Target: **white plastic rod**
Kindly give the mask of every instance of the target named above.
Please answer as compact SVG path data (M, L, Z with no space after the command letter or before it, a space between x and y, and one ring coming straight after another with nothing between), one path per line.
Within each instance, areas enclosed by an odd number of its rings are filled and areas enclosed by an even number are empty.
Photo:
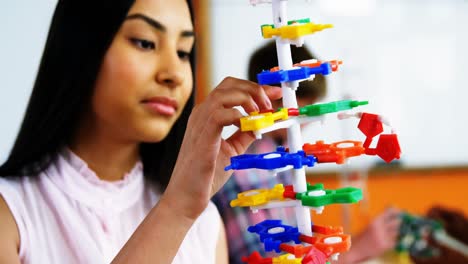
M276 42L278 65L280 69L285 70L292 69L293 65L289 41L282 41L281 37L276 37ZM311 226L311 221L310 210L306 207L298 206L294 208L299 232L306 235L312 235ZM287 0L272 0L272 6L274 25L278 28L287 24ZM302 138L300 124L296 123L287 129L288 141L290 152L294 153L302 149ZM295 88L290 86L297 82L289 83L282 82L281 87L282 85L283 101L283 107L290 108L298 108L296 97ZM294 169L293 184L295 192L306 192L307 190L305 170L303 166L301 169Z
M278 65L280 69L285 70L292 69L293 65L290 44L286 41L282 41L281 37L276 37L276 45L277 51ZM276 28L287 25L287 0L273 0L272 5L273 14L273 18L274 24ZM286 83L284 82L280 85L282 86L283 102L283 106L287 108L297 108L297 103L295 91L295 87L290 87L291 83Z

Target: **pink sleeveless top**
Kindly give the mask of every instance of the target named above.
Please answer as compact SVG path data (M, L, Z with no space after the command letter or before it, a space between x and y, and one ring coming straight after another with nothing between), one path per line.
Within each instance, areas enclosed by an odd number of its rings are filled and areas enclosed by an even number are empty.
M84 161L70 151L64 151L55 163L37 177L33 178L25 177L8 179L0 178L0 194L6 202L17 224L20 238L19 255L22 263L110 263L160 197L160 193L156 187L144 180L142 164L138 163L120 182L109 182L100 180ZM189 231L182 244L173 262L174 264L191 263L215 263L215 251L221 223L219 213L211 202Z

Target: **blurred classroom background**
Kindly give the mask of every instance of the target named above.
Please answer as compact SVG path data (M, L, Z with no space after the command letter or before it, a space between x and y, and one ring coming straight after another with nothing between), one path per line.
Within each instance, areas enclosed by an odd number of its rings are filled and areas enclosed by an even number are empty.
M414 214L424 214L433 204L461 210L468 216L468 121L466 108L468 97L468 0L291 0L288 4L289 19L311 18L312 22L325 24L330 23L335 27L306 37L305 45L323 60L341 59L344 63L339 71L328 76L328 94L324 102L348 99L368 100L370 104L358 110L381 114L388 118L398 134L403 154L400 160L391 164L383 164L373 157L366 156L355 159L345 166L318 166L308 171L308 181L312 183L323 182L326 188L337 188L347 184L363 188L365 197L360 204L343 206L337 205L327 207L322 215L313 215L315 222L330 225L342 225L353 233L361 230L371 218L388 206L395 206ZM2 1L2 15L0 19L0 30L2 37L0 52L0 106L0 161L4 161L12 145L20 124L34 80L56 0L21 1ZM247 62L251 53L266 41L261 37L260 25L271 23L271 5L250 6L248 0L195 0L198 29L198 101L202 100L211 89L226 76L247 78ZM356 119L340 122L330 117L323 125L311 125L305 129L304 140L311 143L322 139L328 142L350 139L362 140L364 136L358 131Z
M415 214L423 214L432 206L437 204L460 209L468 215L468 204L460 202L467 199L468 175L468 120L465 101L468 96L467 82L468 49L468 1L462 0L357 0L353 1L339 0L288 1L288 19L310 18L313 23L334 24L333 28L305 37L305 45L321 59L326 60L340 59L344 61L339 71L327 76L328 93L323 102L327 102L345 99L368 100L370 104L357 110L385 115L398 134L402 151L401 159L390 164L384 164L374 157L364 156L352 159L346 166L328 165L319 165L308 170L308 181L312 183L322 182L328 188L336 188L345 185L359 186L364 189L365 199L358 205L344 206L336 205L327 207L322 215L313 215L314 221L333 225L341 224L354 232L361 230L371 218L388 206L395 206ZM210 67L207 87L213 87L226 76L247 78L247 63L251 53L267 41L261 37L260 25L272 23L271 6L263 4L252 7L247 1L213 0L208 4L202 33L208 35L210 46L208 61ZM333 142L346 139L363 140L364 136L357 128L358 121L352 119L339 122L336 118L328 118L324 125L312 124L305 129L304 142L314 142L318 140Z

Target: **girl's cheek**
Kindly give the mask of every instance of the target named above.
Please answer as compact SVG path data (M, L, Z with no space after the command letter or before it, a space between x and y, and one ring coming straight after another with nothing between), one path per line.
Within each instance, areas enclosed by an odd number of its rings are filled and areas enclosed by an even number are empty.
M111 80L117 84L122 83L128 83L133 81L137 78L139 74L142 74L142 70L141 63L139 64L133 59L131 58L130 54L113 50L115 52L111 52L107 55L103 65L104 74L106 75L107 79Z

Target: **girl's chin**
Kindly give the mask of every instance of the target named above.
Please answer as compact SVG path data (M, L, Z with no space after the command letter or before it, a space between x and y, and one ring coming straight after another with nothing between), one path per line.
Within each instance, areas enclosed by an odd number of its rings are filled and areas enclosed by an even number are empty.
M159 132L147 133L146 133L140 137L140 141L142 142L149 143L158 143L162 141L168 136L169 132L170 131L165 132L157 131Z

